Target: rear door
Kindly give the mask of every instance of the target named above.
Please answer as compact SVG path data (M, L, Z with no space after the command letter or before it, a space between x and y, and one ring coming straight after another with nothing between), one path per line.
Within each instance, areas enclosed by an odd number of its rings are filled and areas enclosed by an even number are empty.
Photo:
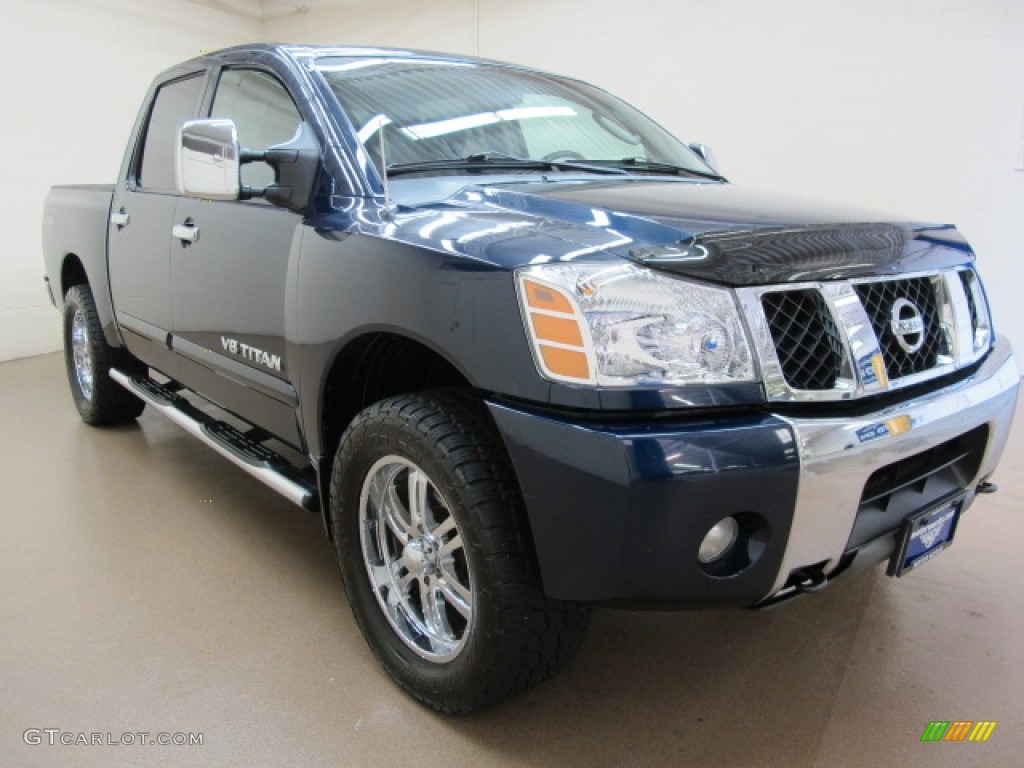
M296 418L297 397L293 387L285 340L285 307L290 253L301 234L302 216L255 198L243 201L216 201L180 198L173 221L194 239L176 239L171 248L174 346L180 357L181 380L227 409L292 444L300 445ZM260 151L293 138L302 120L294 101L281 81L266 69L225 67L218 76L209 116L234 120L241 147ZM274 181L272 169L262 162L242 165L242 185L263 188Z
M108 235L110 285L117 319L126 345L135 356L169 376L177 374L177 361L170 348L169 336L173 328L171 304L171 232L177 200L174 164L178 129L183 122L194 117L201 102L206 71L197 71L161 84L156 91L127 168L127 174L115 188Z

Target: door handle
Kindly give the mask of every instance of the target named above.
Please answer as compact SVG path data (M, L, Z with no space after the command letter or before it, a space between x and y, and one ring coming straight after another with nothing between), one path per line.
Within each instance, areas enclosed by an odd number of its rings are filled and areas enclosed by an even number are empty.
M195 226L192 218L187 218L183 224L173 226L172 231L172 235L176 238L182 241L182 245L186 246L199 240L199 228Z
M111 214L110 219L111 224L115 225L119 231L130 224L130 217L123 206L118 212Z

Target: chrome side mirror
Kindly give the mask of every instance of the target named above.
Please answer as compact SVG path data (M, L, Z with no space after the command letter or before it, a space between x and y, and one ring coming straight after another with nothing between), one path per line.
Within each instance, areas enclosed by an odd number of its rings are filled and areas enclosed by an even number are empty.
M179 130L176 151L176 177L178 193L184 196L215 200L237 200L240 196L240 152L236 127L233 121L225 119L203 119L184 122Z
M710 146L702 143L692 143L688 145L690 149L702 159L711 169L717 173L719 172L717 159L713 150Z

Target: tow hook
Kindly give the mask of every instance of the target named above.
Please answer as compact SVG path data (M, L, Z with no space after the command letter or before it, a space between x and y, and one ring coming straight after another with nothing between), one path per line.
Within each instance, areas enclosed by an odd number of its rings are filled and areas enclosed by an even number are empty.
M828 580L820 566L800 569L793 572L790 577L794 582L792 586L796 593L801 594L806 594L818 592L827 584Z
M990 494L995 493L998 489L997 485L987 480L982 480L975 489L976 494Z

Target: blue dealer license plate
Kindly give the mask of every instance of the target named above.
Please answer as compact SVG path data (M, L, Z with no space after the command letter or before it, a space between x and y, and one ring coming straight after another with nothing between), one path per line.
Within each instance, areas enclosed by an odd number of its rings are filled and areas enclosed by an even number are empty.
M963 502L963 497L961 496L908 516L905 520L899 541L899 545L889 565L887 573L892 576L901 576L913 570L934 558L951 545L954 536Z

